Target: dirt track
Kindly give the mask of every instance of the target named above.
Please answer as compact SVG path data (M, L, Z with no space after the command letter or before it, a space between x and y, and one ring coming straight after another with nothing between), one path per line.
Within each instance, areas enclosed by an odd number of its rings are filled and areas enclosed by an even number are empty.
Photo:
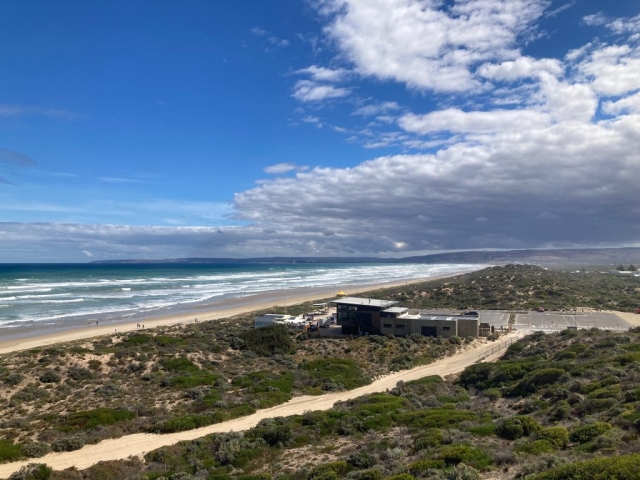
M477 347L466 350L432 364L388 375L375 381L369 385L348 391L316 396L304 396L296 397L284 404L258 411L251 415L221 423L188 431L162 435L158 434L134 434L114 439L105 440L95 445L88 445L77 451L58 453L52 453L40 458L27 461L0 464L0 478L6 478L28 463L45 463L56 470L62 470L74 466L81 470L101 461L122 459L132 456L141 456L150 451L182 441L195 439L213 433L247 430L257 425L260 420L273 417L294 415L313 410L329 410L337 401L345 401L364 395L379 392L383 392L396 386L398 381L410 381L433 375L445 376L460 372L466 367L476 362L479 355L517 334L511 334L494 343L485 343ZM485 361L495 360L504 353L504 349L488 357Z

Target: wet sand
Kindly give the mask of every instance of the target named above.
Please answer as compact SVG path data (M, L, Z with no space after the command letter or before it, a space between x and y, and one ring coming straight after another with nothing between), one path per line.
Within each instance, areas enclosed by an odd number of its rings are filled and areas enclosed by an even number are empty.
M261 294L225 300L184 310L179 313L149 317L106 322L77 324L55 330L50 327L31 327L20 329L0 330L0 354L36 348L49 345L106 335L141 330L137 325L144 324L145 330L156 327L190 323L204 321L214 320L265 309L277 306L282 307L306 302L335 297L336 290L340 290L340 287L324 287L322 288L306 288L268 292ZM344 291L349 295L385 288L417 283L455 276L475 270L469 269L455 274L430 277L408 281L390 282L373 285L345 286Z

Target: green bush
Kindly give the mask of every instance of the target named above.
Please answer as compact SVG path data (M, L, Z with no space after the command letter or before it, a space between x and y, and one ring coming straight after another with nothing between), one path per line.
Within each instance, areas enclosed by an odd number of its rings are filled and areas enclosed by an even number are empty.
M287 328L281 325L272 325L266 327L250 330L242 333L240 336L244 343L245 348L261 356L271 356L278 353L293 354L297 351L294 343Z
M545 440L534 440L534 441L521 444L516 446L515 452L519 453L523 453L531 455L539 455L545 453L549 453L554 451L554 447L549 441Z
M341 385L346 389L352 389L370 383L370 379L364 375L362 371L353 360L349 359L333 358L325 358L307 362L302 365L303 370L318 383L322 383L330 380L336 384Z
M319 465L313 468L308 477L309 480L337 480L343 478L350 468L346 461L338 461Z
M627 455L607 458L601 458L573 463L558 467L546 472L528 477L527 480L631 480L639 478L640 472L640 454Z
M20 444L15 444L10 440L0 439L0 462L7 462L14 461L22 457L23 453Z
M399 424L418 428L447 428L456 426L465 421L471 421L476 420L476 413L466 410L459 410L451 408L432 408L425 410L420 410L412 412L402 413L396 416L396 419Z
M43 456L50 452L50 447L47 443L39 442L29 442L22 445L22 451L24 455L30 458L38 458Z
M569 435L567 429L563 427L547 427L539 431L535 435L536 439L548 441L551 445L557 448L566 448L569 442Z
M183 415L181 416L175 417L162 422L156 429L161 433L171 433L189 430L206 426L216 422L216 417L200 415Z
M537 391L541 387L552 384L558 381L566 371L559 368L546 368L535 370L525 375L525 376L519 383L516 388L517 392L530 393Z
M47 480L52 476L53 470L49 467L43 464L29 464L23 467L18 471L14 473L10 476L8 480Z
M496 429L496 433L499 437L511 440L515 440L523 437L527 437L540 430L540 426L533 417L525 416L515 416L499 422Z
M133 419L135 416L133 413L126 410L119 410L108 408L99 408L97 409L72 413L68 417L64 419L59 428L61 431L86 430L91 429L100 425L112 425L116 423Z
M94 377L93 373L89 370L84 368L78 367L70 367L68 371L68 377L75 381L80 381L92 379Z
M438 446L442 444L444 436L444 432L440 429L435 428L429 429L423 434L416 438L414 442L414 450L419 451L424 449L433 448Z
M74 435L72 436L56 440L51 445L52 450L55 452L74 451L82 448L85 444L85 437L81 435Z
M582 444L588 442L600 435L607 432L613 428L609 423L603 422L595 422L593 423L574 428L570 433L570 441Z
M447 466L453 466L462 463L469 465L480 470L485 470L489 468L492 463L491 458L481 450L472 446L457 444L459 445L449 445L438 448L437 459L443 460Z
M409 470L412 475L418 476L422 476L430 470L435 469L441 469L446 467L444 460L425 459L413 463L409 465Z
M39 377L39 380L43 383L57 383L61 381L61 378L59 374L54 371L50 369L46 369Z

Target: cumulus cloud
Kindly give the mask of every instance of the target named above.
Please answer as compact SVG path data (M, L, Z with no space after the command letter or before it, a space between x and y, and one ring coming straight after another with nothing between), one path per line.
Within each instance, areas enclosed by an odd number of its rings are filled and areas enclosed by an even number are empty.
M308 167L302 167L292 163L277 163L279 164L272 165L264 168L264 171L269 174L282 174L287 173L293 171L304 170Z
M534 21L542 15L549 2L545 0L480 0L457 1L449 8L444 8L441 2L426 0L324 0L320 11L330 19L326 31L335 41L360 74L404 83L413 88L434 90L440 92L459 92L477 89L481 85L472 72L481 63L511 60L518 57L517 39L534 29Z
M296 73L309 76L296 82L292 96L305 103L345 97L353 90L338 83L361 75L399 83L426 96L432 92L479 93L457 104L439 95L417 105L431 105L432 110L407 109L387 99L361 99L349 122L370 122L366 128L349 128L347 141L358 142L368 149L397 146L397 154L380 156L348 168L303 168L288 162L265 167L265 173L277 175L235 195L231 219L244 227L130 227L119 225L34 224L0 224L0 249L43 244L43 250L90 251L96 258L137 257L381 254L430 250L624 244L636 242L640 235L637 180L640 176L640 46L634 40L634 19L622 19L590 18L584 22L605 27L624 36L611 45L598 39L568 53L563 59L537 58L521 55L522 40L535 33L536 23L550 3L542 0L459 0L447 3L427 0L321 0L320 13L342 61L350 61L353 75L314 65ZM311 124L320 120L308 115Z
M366 116L371 116L383 114L400 109L400 107L397 102L389 101L384 102L379 102L373 103L360 107L353 112L353 115Z
M301 69L296 71L295 73L300 74L306 74L310 75L311 79L318 82L338 82L344 80L348 76L349 72L344 69L331 69L314 65L303 69Z
M293 97L302 102L316 102L328 99L346 97L351 91L347 88L336 87L332 85L321 84L310 80L300 80L295 84Z

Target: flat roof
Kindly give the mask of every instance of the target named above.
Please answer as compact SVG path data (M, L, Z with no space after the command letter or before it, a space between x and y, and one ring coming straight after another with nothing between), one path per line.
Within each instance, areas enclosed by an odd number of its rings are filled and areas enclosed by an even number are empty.
M422 320L443 321L457 321L460 317L452 316L430 315L420 315L419 319Z
M385 300L369 298L347 297L333 300L329 303L339 304L356 305L365 305L377 307L384 308L390 307L398 303L397 301Z
M405 307L391 307L384 310L383 309L384 312L397 313L402 313L408 311L409 309Z

